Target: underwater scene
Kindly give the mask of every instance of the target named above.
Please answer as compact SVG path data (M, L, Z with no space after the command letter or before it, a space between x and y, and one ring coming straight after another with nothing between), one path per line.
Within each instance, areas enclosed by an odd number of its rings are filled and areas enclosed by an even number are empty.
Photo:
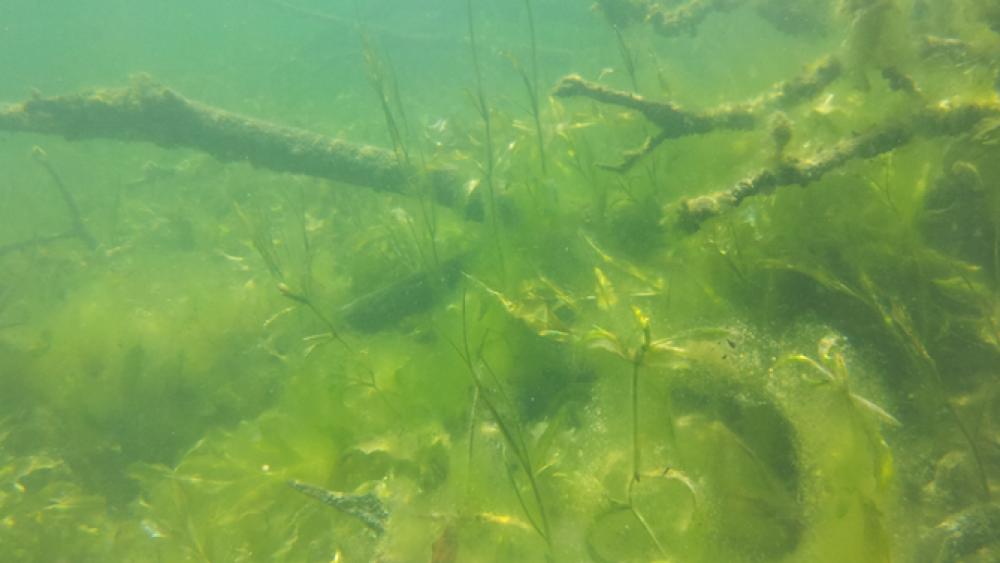
M100 0L2 0L0 18L0 561L14 563L652 562L987 563L1000 557L1000 0Z

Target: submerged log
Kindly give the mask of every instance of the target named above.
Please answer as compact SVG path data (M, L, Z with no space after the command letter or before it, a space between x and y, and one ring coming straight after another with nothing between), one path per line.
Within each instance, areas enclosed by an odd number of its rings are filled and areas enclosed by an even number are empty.
M222 161L247 162L254 166L281 172L300 174L386 191L407 193L413 171L403 164L392 151L323 136L303 130L277 125L218 109L186 98L146 76L133 78L133 85L128 87L87 91L76 94L46 98L39 96L20 104L0 104L0 130L57 135L71 141L102 138L131 142L145 141L167 148L189 148L207 153ZM447 206L459 181L449 169L431 170L428 175L437 200Z

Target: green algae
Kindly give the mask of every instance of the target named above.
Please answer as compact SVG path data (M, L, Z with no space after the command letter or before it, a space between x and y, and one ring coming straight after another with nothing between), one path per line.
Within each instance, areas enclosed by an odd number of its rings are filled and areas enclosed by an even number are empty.
M38 138L4 133L0 195L0 558L6 561L611 561L985 561L996 556L1000 339L995 69L995 10L981 1L927 2L597 2L610 26L581 6L533 0L513 24L479 1L452 8L456 34L471 36L476 77L469 76L468 40L437 50L435 40L365 8L365 32L349 51L303 50L281 63L302 77L350 57L353 67L302 100L250 80L218 98L198 85L212 73L196 65L165 80L214 105L197 105L232 133L243 128L215 105L289 124L338 146L374 143L378 175L293 176L268 169L301 157L254 153L259 169L235 162L217 135L198 141L221 160L139 144L46 140L47 169L29 156ZM306 16L323 42L347 27L310 9L263 2L269 18ZM138 104L125 88L63 96L69 107ZM43 124L58 121L58 98L37 96L22 107ZM289 482L325 498L349 499L346 515L300 493ZM553 19L553 13L580 14L575 36ZM75 202L71 209L51 187L53 169ZM171 89L145 82L136 87L156 98L176 96ZM253 122L274 144L285 128ZM569 73L551 98L538 94ZM472 108L461 92L475 80ZM573 52L554 50L550 31ZM510 52L532 55L524 68Z

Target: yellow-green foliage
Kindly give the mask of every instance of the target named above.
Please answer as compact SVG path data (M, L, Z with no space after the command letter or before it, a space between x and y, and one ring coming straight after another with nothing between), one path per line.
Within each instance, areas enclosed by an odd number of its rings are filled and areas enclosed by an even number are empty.
M97 142L45 146L100 246L92 252L75 238L48 239L69 225L64 202L29 155L36 138L4 137L0 150L5 180L0 192L0 561L295 562L796 562L984 561L996 553L997 403L1000 348L996 122L983 122L960 138L917 138L890 153L840 163L812 182L748 198L685 233L674 227L681 200L725 190L762 169L816 160L818 151L926 106L993 105L997 35L989 2L849 1L723 2L699 17L694 35L660 38L646 20L647 2L597 2L618 33L597 17L579 31L541 20L553 8L586 17L585 6L532 4L542 30L585 36L585 45L553 46L476 21L480 78L471 109L460 91L478 83L467 54L441 48L415 78L377 59L403 40L433 50L438 35L395 35L377 21L355 53L357 83L313 106L250 91L233 95L234 110L289 116L303 127L404 149L413 167L407 194L380 192L211 161L189 153ZM555 68L653 99L663 94L697 112L764 98L826 54L844 62L847 73L814 98L754 116L755 128L668 139L621 175L607 169L660 131L633 110L587 99L546 97ZM287 485L291 479L340 494L375 494L390 515L384 533ZM461 180L450 208L432 198L424 167L453 166ZM947 55L922 56L919 42L931 34L963 41ZM880 72L891 67L912 79L920 91L893 91ZM306 77L331 61L303 70L290 54L287 72ZM387 295L407 306L377 308L369 300ZM294 9L326 26L343 22ZM364 83L363 62L373 74L376 94ZM537 55L540 76L526 72ZM669 14L686 3L662 2Z

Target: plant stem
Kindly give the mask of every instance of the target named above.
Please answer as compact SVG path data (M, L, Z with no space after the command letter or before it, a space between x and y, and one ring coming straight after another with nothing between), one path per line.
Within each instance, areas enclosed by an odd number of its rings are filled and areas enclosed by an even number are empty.
M632 428L633 450L633 478L637 483L640 479L640 446L639 435L638 412L638 388L639 362L633 363L632 386Z
M488 105L486 99L477 55L472 6L472 0L467 0L467 7L470 39L472 55L477 84L478 106L485 128L485 147L487 159L485 175L490 201L492 226L500 264L501 272L505 272L505 262L500 240L500 233L497 219L493 177L494 170L491 125Z
M533 14L531 7L530 0L525 0L525 6L527 11L532 59L532 82L529 89L539 145L541 167L543 176L547 175L545 153L542 129L540 118L540 110L538 96L538 65L536 35L535 30Z
M666 551L663 547L651 528L639 511L636 510L634 505L632 493L635 481L629 483L627 494L628 494L628 508L633 514L643 527L647 534L653 542L662 556L666 557Z
M501 416L499 410L487 391L473 363L468 341L466 295L466 285L463 279L462 290L462 348L445 335L449 343L456 351L466 365L476 390L476 396L486 407L496 424L508 448L512 449L527 478L539 511L538 520L527 510L519 491L514 490L521 502L525 515L534 529L546 542L551 547L548 521L538 485L535 478L523 432L517 422L516 417L512 417L512 426ZM501 396L509 407L510 401L489 365L482 359L481 350L478 355L500 389ZM470 434L470 444L469 455L471 461L472 447ZM511 475L512 484L516 489L516 483ZM474 433L474 414L473 417L473 428L469 431Z
M89 249L93 250L97 248L98 244L87 228L75 200L49 161L47 153L37 146L33 149L32 154L36 162L40 164L50 176L57 188L70 214L73 227L73 234L87 245Z

